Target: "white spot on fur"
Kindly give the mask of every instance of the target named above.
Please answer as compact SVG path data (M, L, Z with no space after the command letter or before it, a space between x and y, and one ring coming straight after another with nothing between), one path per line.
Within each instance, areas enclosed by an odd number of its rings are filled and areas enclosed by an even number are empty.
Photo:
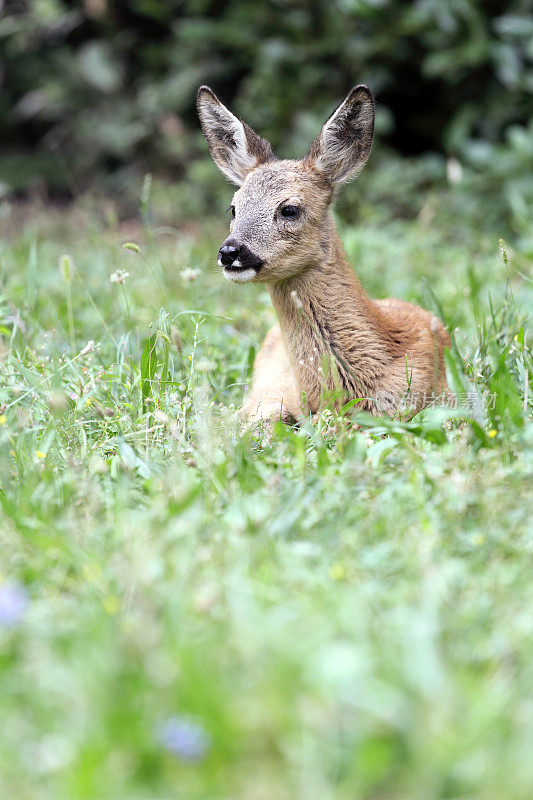
M293 289L290 293L291 298L297 308L301 309L303 306L302 302L298 296L297 292Z

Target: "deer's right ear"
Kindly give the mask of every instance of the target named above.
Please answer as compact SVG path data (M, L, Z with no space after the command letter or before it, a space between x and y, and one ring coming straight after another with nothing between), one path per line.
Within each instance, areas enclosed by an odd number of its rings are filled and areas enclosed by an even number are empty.
M274 156L270 144L255 133L247 124L242 122L223 105L213 91L208 86L200 86L197 96L197 108L204 135L214 161L227 178L238 186L242 185L248 172L260 164L273 160Z

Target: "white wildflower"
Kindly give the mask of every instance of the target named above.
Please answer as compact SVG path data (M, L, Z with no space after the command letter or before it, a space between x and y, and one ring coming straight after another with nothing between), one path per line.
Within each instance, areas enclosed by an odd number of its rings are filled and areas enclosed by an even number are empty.
M216 368L216 363L206 358L200 358L196 363L195 367L197 372L206 373L212 371Z
M83 349L80 351L79 356L83 356L93 351L94 349L94 340L89 340Z
M181 277L184 282L194 282L200 274L202 270L190 268L186 268L180 272Z
M122 270L118 270L111 274L109 278L111 283L124 284L127 279L130 275L129 272Z

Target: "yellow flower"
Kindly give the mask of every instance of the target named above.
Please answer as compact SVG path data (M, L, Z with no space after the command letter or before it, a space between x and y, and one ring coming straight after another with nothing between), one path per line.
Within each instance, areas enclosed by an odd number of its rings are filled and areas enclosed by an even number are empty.
M0 417L0 425L5 425L7 420L7 417L3 414L1 414Z
M488 437L490 438L494 438L497 434L497 430L495 429L493 429L488 432Z
M103 603L103 607L107 614L111 615L115 615L119 612L120 608L120 601L116 595L109 595L104 599Z
M330 567L329 574L332 579L337 580L341 580L345 575L345 571L344 567L340 564L335 564Z
M88 563L83 566L82 572L83 576L88 582L93 583L97 583L101 575L101 570L98 564L94 563Z
M36 449L35 454L38 459L43 459L46 457L46 453L42 451Z
M93 402L91 398L87 398L86 402L85 403L85 407L90 406L92 402Z

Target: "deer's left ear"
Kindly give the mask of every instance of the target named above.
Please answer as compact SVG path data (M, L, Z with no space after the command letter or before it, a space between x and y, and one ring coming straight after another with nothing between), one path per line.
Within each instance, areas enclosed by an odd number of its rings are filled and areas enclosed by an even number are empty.
M238 186L242 185L248 172L260 164L268 162L274 158L270 144L239 119L227 108L220 101L213 91L208 86L201 86L197 95L197 107L204 135L214 161L227 178Z
M352 89L346 98L325 123L319 135L312 145L307 159L333 183L342 183L356 176L364 166L369 156L372 144L374 127L374 98L367 86L359 85Z

